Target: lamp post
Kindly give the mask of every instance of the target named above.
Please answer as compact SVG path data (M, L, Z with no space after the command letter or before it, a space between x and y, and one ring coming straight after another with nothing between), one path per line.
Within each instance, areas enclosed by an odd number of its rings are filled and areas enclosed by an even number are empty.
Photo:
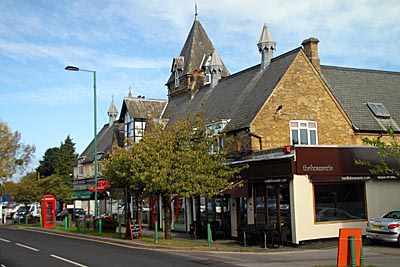
M98 183L97 168L98 164L97 155L97 122L96 93L96 71L92 70L88 70L77 68L79 67L72 66L68 66L64 68L66 69L64 70L73 71L80 71L93 73L93 80L94 100L94 178L95 186L94 184L95 200L95 212L94 216L97 217L98 215L98 201L97 203L98 197Z

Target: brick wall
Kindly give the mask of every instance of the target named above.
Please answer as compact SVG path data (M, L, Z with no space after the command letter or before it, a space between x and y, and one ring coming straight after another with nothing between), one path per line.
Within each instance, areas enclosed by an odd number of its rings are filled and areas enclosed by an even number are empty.
M290 144L290 120L305 120L316 121L318 124L318 145L362 145L361 136L354 134L351 125L322 80L303 52L300 52L287 72L283 77L275 90L267 101L254 122L251 126L251 131L263 137L263 148L269 148L288 145ZM251 146L256 150L259 145L255 139ZM276 108L282 104L280 114L276 114Z

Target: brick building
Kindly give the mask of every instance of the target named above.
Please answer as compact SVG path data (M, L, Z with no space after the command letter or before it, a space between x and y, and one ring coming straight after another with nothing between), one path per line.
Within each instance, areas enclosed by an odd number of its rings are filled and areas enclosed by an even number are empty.
M225 192L225 197L211 199L201 198L199 206L192 198L177 200L185 210L180 216L184 217L174 229L189 231L189 225L203 221L214 221L218 231L226 237L240 237L243 229L253 229L256 233L270 227L279 233L284 231L289 241L295 243L320 238L337 237L339 227L365 227L367 218L379 215L389 209L397 208L396 193L400 189L399 176L372 176L368 171L354 164L355 157L377 161L376 157L372 159L367 155L376 155L375 151L362 146L362 137L387 138L386 129L389 125L399 134L400 112L398 85L400 81L400 73L383 71L346 68L321 65L318 53L318 38L309 38L303 41L299 47L275 57L276 43L268 27L264 25L257 47L261 55L261 63L231 75L204 30L196 15L194 22L180 55L173 58L171 74L167 82L169 100L163 116L171 125L190 111L204 111L210 125L218 125L233 144L230 148L232 165L248 164L249 168L242 172L242 180L236 182L237 186ZM377 192L385 192L384 200Z

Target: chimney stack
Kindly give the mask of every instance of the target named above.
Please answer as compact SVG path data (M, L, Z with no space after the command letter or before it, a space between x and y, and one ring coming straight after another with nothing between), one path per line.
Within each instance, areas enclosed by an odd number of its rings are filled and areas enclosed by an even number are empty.
M312 37L303 41L302 44L304 51L306 55L318 72L320 72L320 60L318 56L318 46L319 40L316 38Z

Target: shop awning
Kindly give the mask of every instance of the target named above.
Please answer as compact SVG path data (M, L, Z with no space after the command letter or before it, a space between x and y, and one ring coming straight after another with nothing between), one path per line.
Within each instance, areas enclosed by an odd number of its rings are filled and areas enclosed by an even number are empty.
M98 181L97 192L102 192L110 187L110 183L109 185L108 181L104 180L100 180ZM94 186L91 186L89 189L90 192L94 192L95 190Z
M72 191L71 193L73 201L74 200L90 200L92 195L92 192L90 192L86 190L82 190L78 191Z
M247 180L242 180L232 184L230 187L222 191L223 194L225 195L229 195L233 198L248 197L248 184Z

